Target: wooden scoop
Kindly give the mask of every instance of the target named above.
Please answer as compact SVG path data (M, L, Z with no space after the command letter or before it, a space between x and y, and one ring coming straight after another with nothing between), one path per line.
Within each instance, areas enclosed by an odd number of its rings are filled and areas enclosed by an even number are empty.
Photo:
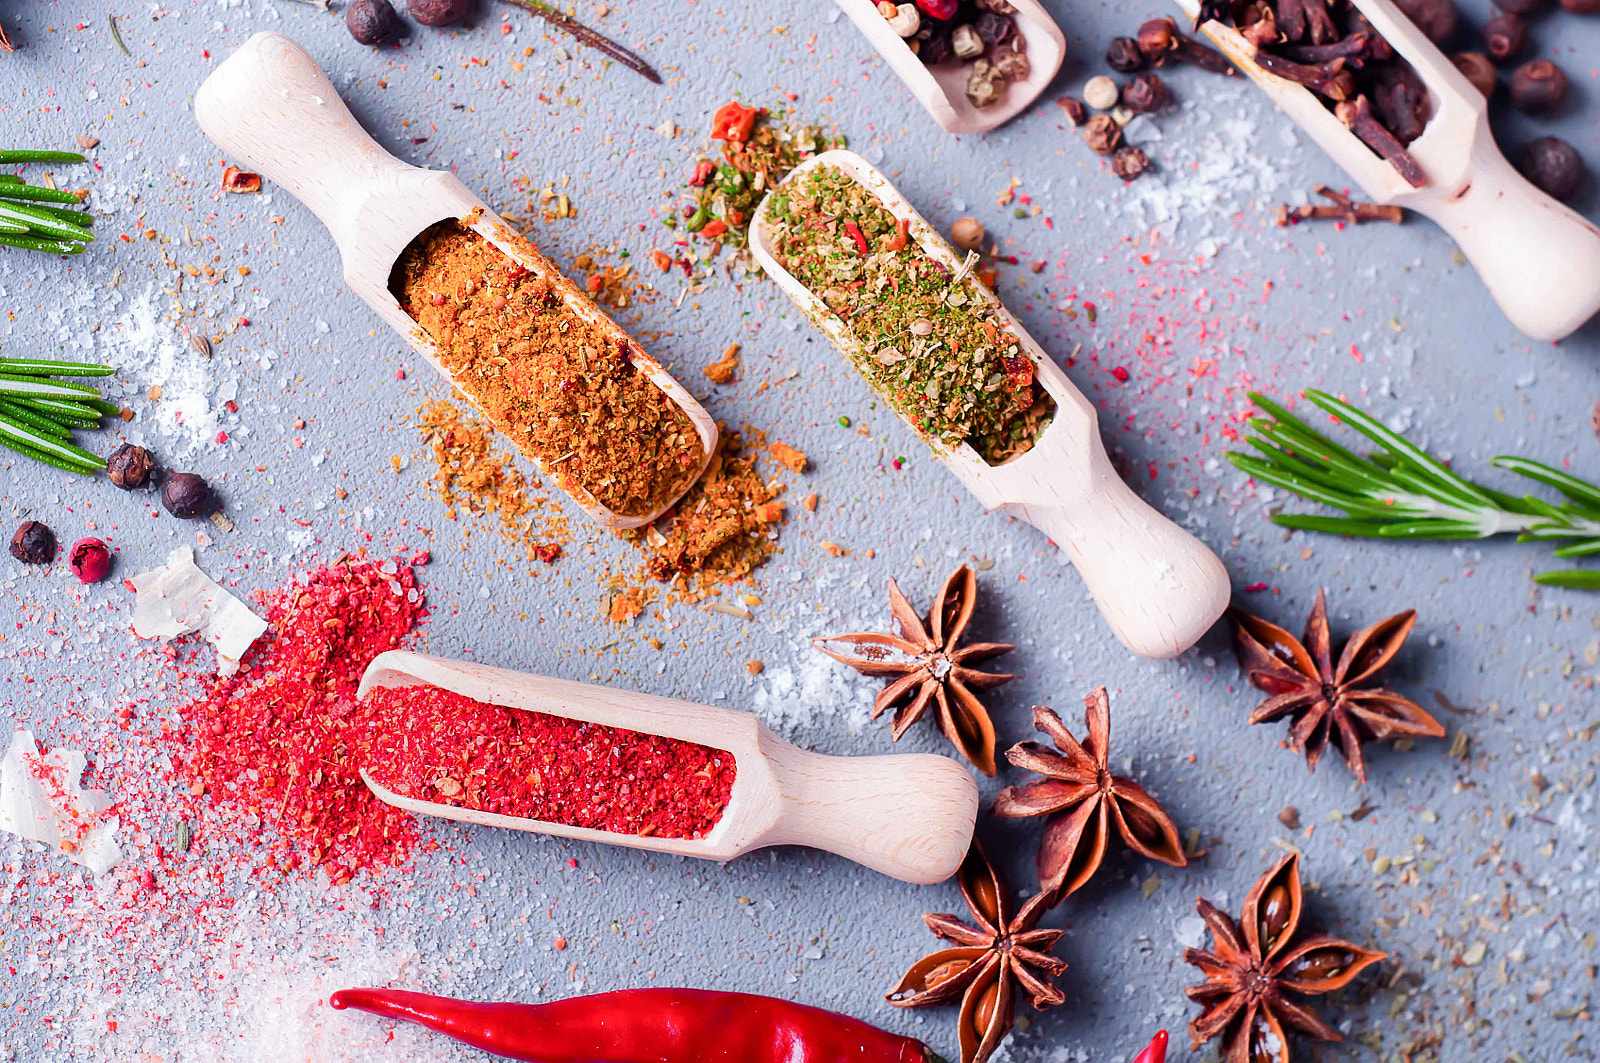
M1430 92L1432 112L1423 134L1407 147L1430 181L1416 189L1360 140L1309 89L1264 71L1253 59L1254 49L1236 30L1210 19L1199 28L1378 203L1395 204L1425 214L1455 239L1512 325L1533 338L1554 341L1569 335L1600 310L1600 228L1535 187L1506 161L1495 142L1487 120L1487 100L1440 50L1388 0L1351 0L1352 4L1415 70ZM1192 19L1199 15L1199 0L1176 0Z
M642 837L491 813L403 797L377 784L364 770L363 779L381 800L411 813L722 861L762 847L792 844L824 849L901 880L924 884L946 880L961 865L974 829L979 789L970 773L953 760L928 753L838 758L806 752L778 738L752 714L403 651L388 651L375 658L363 675L357 698L376 687L436 686L479 701L701 744L732 753L738 765L729 803L710 834L699 840Z
M557 291L568 308L592 326L606 330L626 344L633 364L685 411L699 435L708 463L717 445L717 428L705 410L653 359L530 243L502 220L451 173L412 167L389 154L362 129L322 70L300 45L280 34L260 32L216 68L196 92L195 113L203 132L228 154L281 185L314 212L329 229L341 253L346 283L446 377L433 340L401 309L389 286L392 266L416 235L438 221L455 217ZM609 510L580 485L540 462L541 471L557 482L597 521L620 530L648 524L678 500L675 496L654 513L624 516Z
M1029 451L998 466L990 466L967 444L951 447L926 439L936 455L987 508L1001 510L1037 526L1057 542L1077 568L1114 633L1133 653L1154 658L1174 657L1199 639L1225 609L1231 592L1228 576L1220 561L1203 544L1152 509L1126 486L1112 467L1098 433L1096 411L1004 306L996 308L1035 366L1036 379L1057 404L1057 414ZM879 172L852 151L829 151L800 164L779 187L801 180L815 166L834 166L846 172L874 194L895 218L909 220L909 231L927 253L956 272L964 261ZM859 349L848 328L823 302L783 268L770 245L768 210L776 190L759 206L748 242L757 261L840 349L853 356Z
M956 135L988 132L1014 117L1031 105L1050 84L1065 58L1065 39L1062 31L1037 0L1011 0L1016 28L1023 41L1031 69L1028 78L1005 85L1002 98L989 107L976 108L964 92L969 69L967 63L947 63L933 68L923 63L877 9L875 0L835 0L841 9L872 43L921 104L945 130Z

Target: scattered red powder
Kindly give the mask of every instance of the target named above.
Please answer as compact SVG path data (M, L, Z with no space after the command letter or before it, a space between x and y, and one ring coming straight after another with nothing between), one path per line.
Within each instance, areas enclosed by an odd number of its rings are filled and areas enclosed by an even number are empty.
M364 669L377 654L397 646L427 613L412 568L392 561L349 559L318 569L265 597L272 640L259 644L238 676L216 680L207 694L180 708L183 774L192 789L271 827L263 843L284 870L325 866L334 883L345 881L359 868L403 861L418 837L414 818L373 798L363 782L351 753L355 693Z
M700 838L715 826L728 802L737 768L732 754L694 743L480 702L446 690L426 687L372 690L360 707L369 741L361 756L373 778L395 792L416 799L618 833L669 838Z

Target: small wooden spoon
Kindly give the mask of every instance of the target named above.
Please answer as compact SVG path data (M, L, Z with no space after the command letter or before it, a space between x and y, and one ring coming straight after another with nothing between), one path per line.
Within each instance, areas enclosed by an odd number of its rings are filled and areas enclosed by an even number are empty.
M990 466L966 443L952 448L927 439L935 454L987 508L1001 510L1037 526L1057 542L1077 568L1114 633L1131 650L1145 657L1172 658L1194 643L1219 618L1231 595L1228 576L1220 561L1203 544L1152 509L1128 488L1112 467L1097 429L1097 412L1008 311L996 307L1035 366L1036 378L1058 405L1055 417L1029 451L999 466ZM841 320L778 262L770 244L768 208L778 190L819 166L839 167L867 187L895 217L909 220L909 231L926 252L956 272L964 262L883 175L852 151L828 151L802 163L761 203L748 239L755 258L807 315L848 355L857 350L856 341Z
M388 153L362 129L322 70L302 47L281 34L259 33L215 69L196 92L195 113L203 132L228 154L281 185L314 212L329 229L341 253L346 282L419 352L448 377L432 338L401 309L389 286L392 266L416 235L438 221L455 217L557 291L568 308L592 326L606 330L626 344L632 363L684 410L699 435L708 463L717 443L717 427L697 401L531 243L505 223L451 173L410 166ZM561 485L587 513L609 528L628 529L648 524L678 500L675 496L654 513L622 516L604 506L579 484L540 461L541 470ZM470 401L470 392L454 381Z
M365 670L357 698L376 687L435 686L484 702L701 744L732 753L738 768L729 803L710 834L699 840L641 837L491 813L404 797L379 785L363 770L364 781L381 800L415 814L723 861L762 847L790 844L821 848L898 879L923 884L944 881L961 865L974 829L979 789L970 773L950 758L927 754L835 758L804 751L777 737L752 714L398 650L381 653Z
M1006 85L1003 98L987 108L976 108L966 96L967 64L943 64L933 68L923 63L878 11L874 0L835 0L841 9L872 43L921 104L945 130L956 135L987 132L1010 120L1031 105L1046 89L1061 66L1066 52L1063 32L1037 0L1010 0L1017 32L1023 40L1030 67L1029 77Z
M1535 187L1509 164L1495 143L1487 118L1487 100L1440 50L1389 0L1351 0L1352 4L1415 70L1429 91L1432 113L1422 135L1407 147L1430 181L1414 189L1393 167L1364 144L1307 88L1264 71L1253 59L1254 49L1236 30L1210 19L1199 28L1378 203L1395 204L1425 214L1454 238L1511 324L1532 338L1554 341L1569 335L1600 310L1600 228ZM1192 20L1199 15L1199 0L1176 0Z

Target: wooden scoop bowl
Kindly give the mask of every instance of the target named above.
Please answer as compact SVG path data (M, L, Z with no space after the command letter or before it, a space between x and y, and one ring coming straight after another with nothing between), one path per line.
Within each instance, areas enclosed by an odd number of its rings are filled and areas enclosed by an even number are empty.
M701 840L643 837L490 813L409 798L391 792L362 772L367 785L382 801L416 814L721 861L767 846L794 844L823 849L898 879L923 884L943 881L955 872L966 854L976 818L978 788L971 774L952 759L927 753L838 758L806 752L778 738L752 714L398 650L381 653L365 670L357 698L376 687L435 686L484 702L701 744L732 753L738 765L729 803L712 831Z
M998 466L990 466L966 443L952 448L925 438L935 454L987 508L1001 510L1037 526L1059 544L1080 573L1114 634L1134 653L1155 659L1175 656L1198 640L1223 612L1231 595L1228 576L1219 559L1195 538L1156 512L1128 488L1112 467L1097 429L1096 410L1008 311L996 308L1035 366L1036 379L1057 404L1057 414L1029 451ZM799 181L815 166L837 166L872 192L896 218L909 220L909 232L928 254L956 272L964 262L879 171L853 152L830 150L800 164L778 187ZM777 261L771 242L768 210L777 189L759 207L748 239L755 258L811 320L843 351L854 356L858 345L841 320Z
M1423 134L1407 148L1430 179L1423 187L1413 188L1395 169L1358 139L1308 88L1266 72L1253 60L1254 48L1234 29L1210 19L1198 27L1378 203L1400 205L1429 217L1455 239L1512 325L1532 338L1554 341L1569 335L1600 310L1600 228L1538 189L1509 164L1495 143L1487 118L1487 100L1440 50L1388 0L1350 0L1401 57L1411 64L1429 91L1432 112ZM1198 0L1176 0L1192 19L1199 15Z
M1003 97L991 106L977 109L966 96L967 64L944 64L932 68L923 63L877 10L875 0L836 0L840 8L870 41L921 104L945 130L956 135L987 132L1010 120L1031 105L1047 88L1061 66L1066 52L1063 32L1037 0L1010 0L1017 32L1022 38L1031 69L1028 78L1006 85Z
M451 173L424 169L400 161L377 144L360 126L322 70L302 47L281 34L259 33L215 69L196 92L195 114L202 129L224 152L281 185L313 211L328 228L340 250L346 282L425 358L448 377L432 338L401 309L389 286L392 266L417 234L439 221L455 217L559 293L567 308L591 325L611 333L626 344L632 363L684 410L699 435L708 463L717 446L717 428L707 413L687 391L529 242L504 222ZM561 485L588 514L609 528L626 529L648 524L678 500L674 497L652 514L622 515L609 510L580 485L540 461L541 471ZM472 395L454 381L469 401Z

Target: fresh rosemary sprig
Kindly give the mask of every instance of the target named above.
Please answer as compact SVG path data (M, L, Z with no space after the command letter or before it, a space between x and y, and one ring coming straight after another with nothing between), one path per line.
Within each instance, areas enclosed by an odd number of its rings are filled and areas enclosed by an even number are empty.
M543 0L501 0L501 2L520 8L545 20L572 35L581 43L595 49L638 73L653 83L661 84L662 80L657 72L646 62L627 49L584 25Z
M1243 472L1305 498L1345 512L1346 517L1275 513L1273 522L1291 528L1360 537L1443 540L1481 539L1503 534L1517 534L1518 540L1560 543L1552 553L1559 560L1600 555L1600 487L1528 458L1500 456L1490 464L1552 488L1566 498L1558 504L1533 495L1513 496L1462 478L1426 452L1360 410L1322 391L1306 390L1305 398L1381 448L1364 457L1344 448L1257 392L1249 397L1269 416L1252 418L1248 425L1255 434L1246 440L1260 455L1231 450L1229 460ZM1535 574L1537 584L1600 591L1600 569L1562 569Z
M93 218L87 211L67 209L64 205L78 206L82 200L74 193L28 184L15 175L0 174L0 244L62 255L80 254L94 237L89 228ZM80 163L86 160L80 153L24 149L0 150L0 165L31 163Z
M56 360L0 358L0 445L68 472L91 474L105 470L105 460L73 443L73 429L101 429L101 417L118 413L118 406L103 399L95 387L53 379L60 376L95 377L110 375L115 370L103 365Z

